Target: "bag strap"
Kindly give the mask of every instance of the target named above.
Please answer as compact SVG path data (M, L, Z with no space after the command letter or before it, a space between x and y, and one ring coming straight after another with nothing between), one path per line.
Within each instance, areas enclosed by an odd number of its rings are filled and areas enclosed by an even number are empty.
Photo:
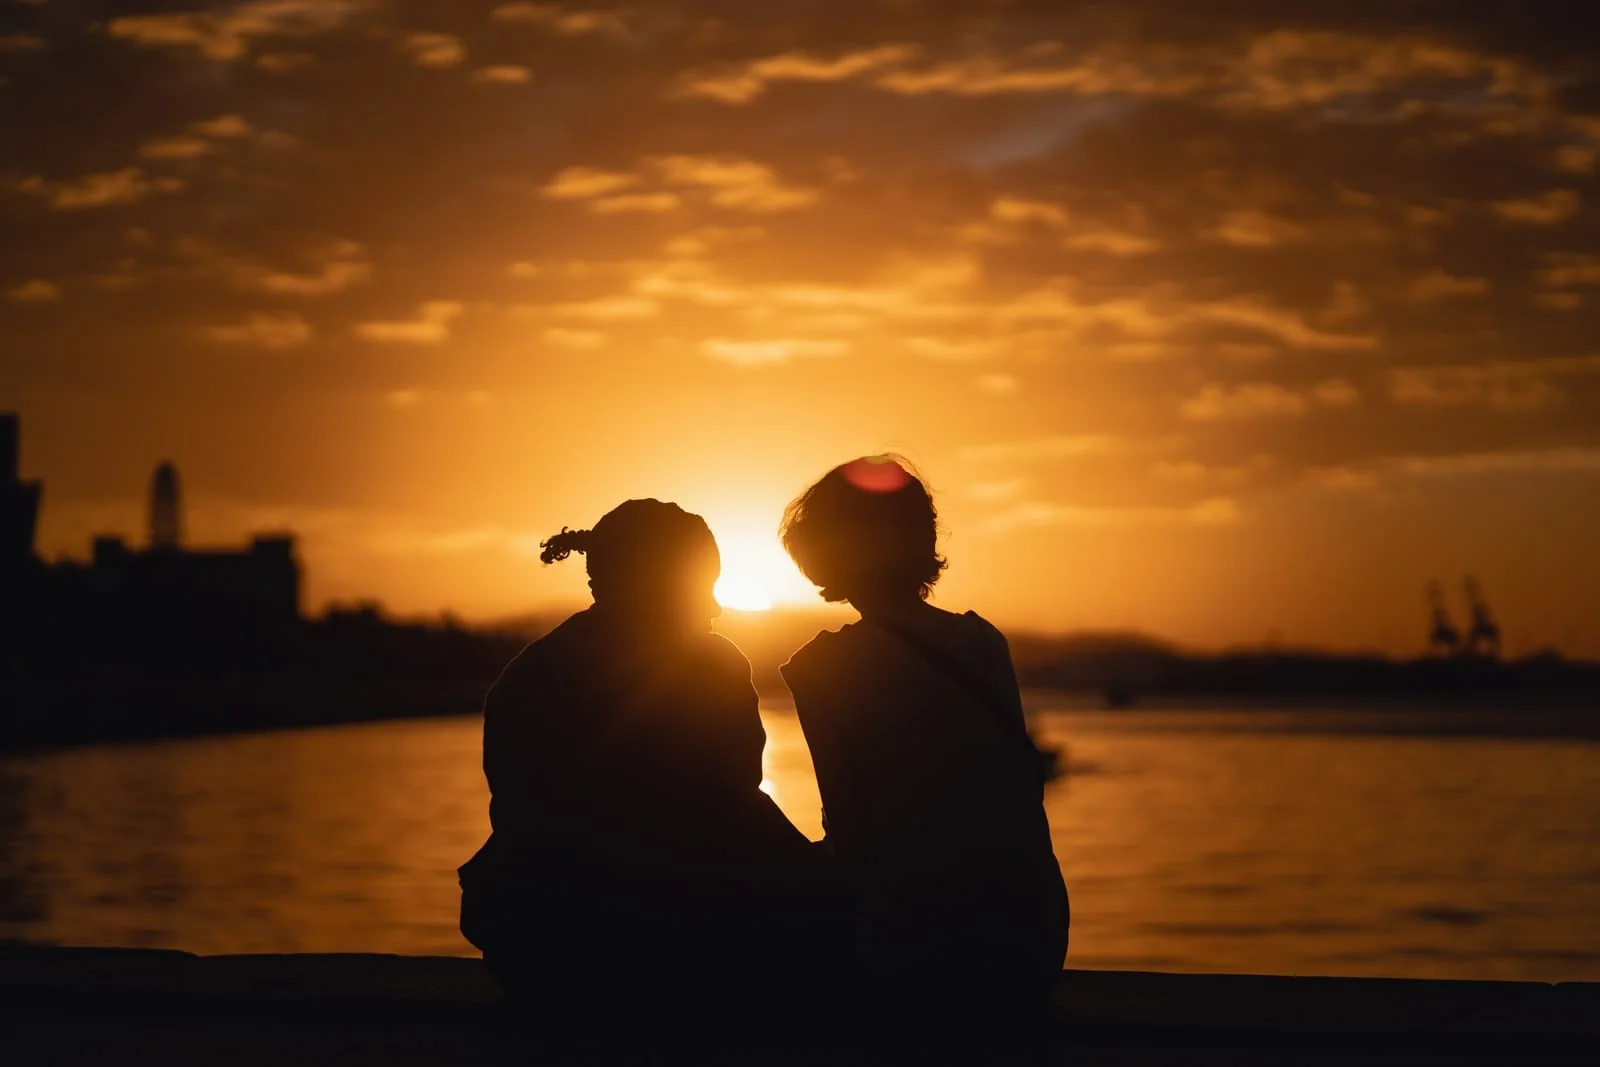
M959 686L988 716L1002 731L1026 748L1029 766L1034 768L1042 781L1046 778L1039 756L1039 751L1025 725L1018 723L1013 716L1013 709L1000 700L994 692L952 659L948 652L900 621L875 616L868 621L908 645L928 664Z

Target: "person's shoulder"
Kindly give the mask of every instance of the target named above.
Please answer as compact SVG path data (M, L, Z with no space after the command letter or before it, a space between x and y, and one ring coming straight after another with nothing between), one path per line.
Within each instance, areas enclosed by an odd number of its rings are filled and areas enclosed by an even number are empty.
M705 654L718 670L748 676L751 669L748 658L740 647L733 641L724 635L710 631L701 639L701 646Z
M859 624L850 622L836 630L821 630L812 639L790 656L780 669L786 679L796 676L801 676L829 664L839 656L841 650L850 640L850 634Z

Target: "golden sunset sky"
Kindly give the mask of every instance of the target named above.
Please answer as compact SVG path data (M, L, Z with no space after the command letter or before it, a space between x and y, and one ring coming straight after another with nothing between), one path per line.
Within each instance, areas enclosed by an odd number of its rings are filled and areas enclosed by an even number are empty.
M1264 640L1412 653L1426 635L1425 582L1443 579L1458 615L1461 576L1478 575L1516 654L1550 644L1600 656L1600 45L1573 5L1139 0L1128 3L652 3L613 7L531 3L272 0L204 5L0 0L0 405L23 414L23 474L46 481L39 547L47 557L84 556L94 532L140 533L150 470L170 457L183 473L192 541L230 543L265 527L299 532L309 606L371 596L398 610L494 618L582 597L582 566L540 567L537 540L634 496L662 496L708 516L735 580L784 601L810 599L772 534L785 501L835 462L889 449L915 460L938 494L951 564L936 602L1022 629L1136 628L1203 648Z

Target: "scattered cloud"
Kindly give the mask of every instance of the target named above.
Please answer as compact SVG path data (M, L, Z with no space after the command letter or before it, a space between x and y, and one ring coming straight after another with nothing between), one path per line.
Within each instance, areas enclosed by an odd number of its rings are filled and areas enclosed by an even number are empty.
M644 213L661 213L673 211L681 207L683 203L682 198L674 192L659 192L626 194L596 198L590 201L590 211L601 214Z
M1205 231L1204 235L1207 239L1236 247L1257 249L1272 248L1304 240L1308 234L1305 227L1286 218L1254 210L1235 210L1224 215L1216 224Z
M313 65L316 61L316 56L301 52L265 53L255 59L255 65L263 70L275 74L289 74Z
M1534 413L1564 404L1564 394L1549 380L1553 377L1600 372L1600 356L1583 356L1426 367L1402 367L1391 370L1389 375L1390 399L1397 405L1423 407L1483 406L1495 410L1513 413Z
M606 340L606 335L600 331L574 329L558 327L550 327L543 332L543 339L553 346L575 351L591 351L601 348Z
M712 203L725 207L756 212L774 212L790 210L813 204L820 196L816 190L783 185L769 167L746 158L737 156L672 155L653 158L650 162L666 182L677 185L702 187L709 190Z
M543 196L553 199L586 199L609 194L639 185L642 180L638 174L612 171L584 166L570 166L558 172L541 190Z
M21 303L45 303L60 300L63 294L59 286L47 280L34 278L21 283L6 290L6 299Z
M128 41L138 47L192 49L205 58L218 61L234 61L247 53L254 38L316 35L337 28L368 4L354 0L248 0L210 10L113 17L106 25L106 32L113 38Z
M658 301L645 297L619 295L554 305L550 310L559 316L596 321L622 321L643 319L655 316L662 310Z
M1015 376L1006 374L988 374L979 376L977 380L978 387L983 391L1000 395L1009 395L1018 391L1020 385L1019 381Z
M682 98L701 98L734 105L746 104L760 96L772 83L785 81L817 83L845 81L868 72L896 65L917 55L920 47L910 44L886 44L824 59L804 52L794 51L710 70L691 72L680 79L673 95Z
M1316 402L1329 407L1349 407L1361 402L1361 392L1353 385L1343 378L1330 378L1319 383L1311 390L1311 395Z
M1272 383L1259 382L1242 384L1231 389L1215 383L1205 384L1199 393L1183 402L1180 409L1185 418L1198 421L1303 415L1310 409L1311 401L1300 393Z
M194 159L210 154L214 149L211 142L201 137L185 135L151 138L142 143L138 153L143 158L157 160L177 160Z
M523 2L513 2L499 5L491 11L491 18L498 21L528 24L541 27L565 36L579 36L604 33L623 34L627 26L618 12L594 9L571 9L555 4Z
M531 80L532 72L528 67L517 65L493 65L476 69L470 77L474 83L508 85L525 84Z
M47 44L44 39L35 35L24 33L11 33L9 34L0 34L0 53L40 52L46 50Z
M214 139L237 139L250 136L254 129L251 123L239 114L223 114L210 119L197 121L190 124L190 128L195 134Z
M1495 201L1491 206L1494 212L1501 218L1509 222L1533 225L1552 226L1565 222L1575 216L1582 201L1575 191L1567 189L1555 189L1536 196Z
M702 344L702 352L711 358L741 366L760 366L786 362L798 358L837 357L848 354L851 348L849 342L839 340L803 339L743 340L709 339Z
M1570 287L1592 285L1600 285L1600 256L1581 254L1555 253L1547 257L1548 266L1538 273L1537 280L1544 285L1554 287Z
M431 69L450 69L463 62L467 53L465 43L458 37L451 34L431 32L417 32L409 35L399 45L416 66Z
M325 296L338 293L372 279L373 269L362 246L353 242L341 241L327 246L314 257L318 262L313 270L301 272L271 269L257 264L238 264L232 270L233 282L240 288L281 296Z
M438 300L425 302L419 308L415 319L362 322L355 326L356 335L371 342L422 345L436 345L448 340L450 336L450 324L463 313L464 307L459 301Z
M33 176L21 182L18 187L20 191L45 198L57 211L91 210L111 206L137 203L152 195L178 192L185 187L184 180L173 177L151 177L138 167L128 167L115 171L89 174L75 180L52 182L40 176Z
M291 348L304 344L312 336L312 327L304 318L294 313L279 312L275 313L251 313L241 323L206 327L202 336L217 343L247 346L276 350Z
M1475 276L1458 276L1436 267L1415 279L1408 288L1408 294L1413 301L1428 302L1486 295L1490 288L1490 283L1487 278Z

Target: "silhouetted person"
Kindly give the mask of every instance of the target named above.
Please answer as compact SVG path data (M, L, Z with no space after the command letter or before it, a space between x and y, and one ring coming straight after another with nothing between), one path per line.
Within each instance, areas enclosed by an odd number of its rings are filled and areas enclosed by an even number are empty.
M702 518L656 500L631 500L605 515L591 531L563 531L542 544L545 563L583 551L595 602L528 647L507 667L485 701L484 766L490 790L492 835L462 870L462 929L505 989L580 1007L629 995L629 1013L664 1000L683 1006L703 994L705 1007L742 988L770 1000L780 979L805 973L808 961L840 952L830 945L824 850L805 839L761 789L764 737L748 663L736 647L709 629L719 610L711 591L721 569L716 543Z
M823 804L826 835L853 899L856 915L855 950L873 996L888 997L885 1008L913 1014L918 1026L1030 1014L1058 978L1067 947L1070 908L1042 805L1043 778L1037 753L1028 735L1008 645L1001 633L978 615L948 613L924 602L946 563L936 552L936 512L923 484L890 456L854 460L831 471L788 506L781 532L785 547L825 600L850 602L862 620L816 637L783 667L815 766Z

